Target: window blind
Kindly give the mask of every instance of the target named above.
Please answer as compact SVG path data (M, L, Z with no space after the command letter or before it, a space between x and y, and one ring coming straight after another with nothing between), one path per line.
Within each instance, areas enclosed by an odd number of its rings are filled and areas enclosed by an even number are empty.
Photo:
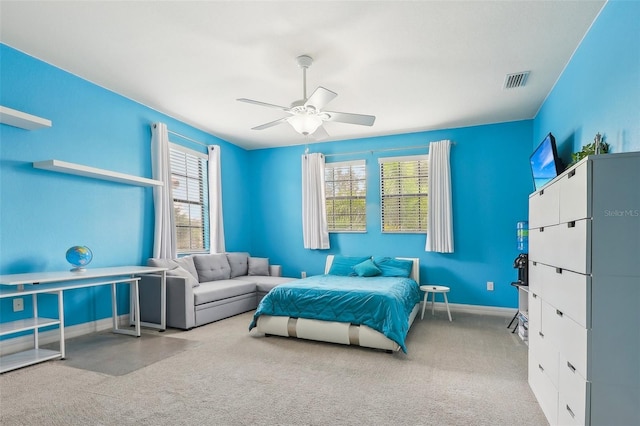
M425 233L427 229L428 205L428 155L379 158L380 176L381 220L382 232L391 233Z
M366 232L366 167L365 160L348 161L329 163L325 163L325 196L328 228L329 232Z
M206 240L205 235L206 219L208 215L207 206L205 202L207 191L207 156L172 143L170 149L170 165L172 180L172 189L176 231L177 247L178 253L195 252L201 252L206 251Z

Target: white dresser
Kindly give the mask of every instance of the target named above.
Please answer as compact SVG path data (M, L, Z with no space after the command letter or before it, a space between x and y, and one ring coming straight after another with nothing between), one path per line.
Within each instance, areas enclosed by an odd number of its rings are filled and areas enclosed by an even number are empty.
M592 425L623 426L640 424L640 152L588 156L529 197L529 383L551 425Z

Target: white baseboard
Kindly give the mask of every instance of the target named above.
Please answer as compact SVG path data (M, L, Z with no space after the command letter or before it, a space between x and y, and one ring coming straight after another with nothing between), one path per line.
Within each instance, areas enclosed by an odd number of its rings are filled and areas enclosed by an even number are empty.
M72 326L65 327L64 332L65 336L65 340L93 333L113 329L112 317L99 320L80 324ZM19 336L14 338L10 338L0 341L0 355L6 355L30 349L34 347L34 338L32 333L27 335ZM59 329L57 329L39 332L39 342L40 346L59 341L60 335ZM129 314L119 316L119 325L129 324Z
M461 304L449 303L449 305L451 312L458 312L476 314L512 317L518 309L516 308L509 308L477 305ZM441 311L446 311L445 303L441 302L435 302L435 310ZM429 301L425 310L425 312L431 309L431 302Z

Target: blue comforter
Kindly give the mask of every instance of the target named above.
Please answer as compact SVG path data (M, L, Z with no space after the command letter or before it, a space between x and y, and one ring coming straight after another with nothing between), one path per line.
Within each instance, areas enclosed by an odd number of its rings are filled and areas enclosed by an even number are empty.
M249 330L255 327L258 319L261 315L281 316L343 322L367 326L378 331L399 345L406 354L405 339L409 329L409 316L415 305L420 302L419 286L413 279L394 277L351 277L328 275L320 275L280 285L274 288L263 298L254 315Z

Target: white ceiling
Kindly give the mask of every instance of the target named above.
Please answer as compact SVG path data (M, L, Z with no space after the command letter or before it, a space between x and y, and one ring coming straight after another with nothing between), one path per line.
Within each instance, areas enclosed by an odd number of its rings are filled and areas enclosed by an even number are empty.
M309 95L319 84L339 94L326 108L335 111L374 115L378 118L372 127L331 122L324 124L331 141L518 120L532 119L606 1L195 1L117 1L4 1L0 2L0 41L10 46L247 149L304 144L314 140L296 133L287 123L259 131L250 128L288 115L284 112L235 101L242 97L285 106L302 97L302 72L294 58L305 53L315 59L306 76ZM506 74L531 70L525 88L502 90Z

